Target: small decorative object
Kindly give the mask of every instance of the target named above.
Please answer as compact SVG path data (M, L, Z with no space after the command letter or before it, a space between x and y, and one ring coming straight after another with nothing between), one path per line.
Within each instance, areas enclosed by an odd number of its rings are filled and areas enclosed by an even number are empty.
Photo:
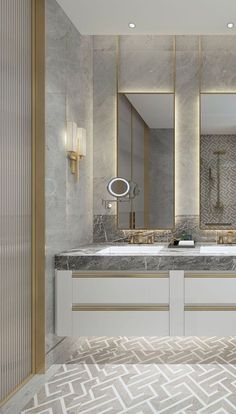
M195 241L191 239L184 239L180 238L182 239L174 239L169 243L168 248L195 248Z

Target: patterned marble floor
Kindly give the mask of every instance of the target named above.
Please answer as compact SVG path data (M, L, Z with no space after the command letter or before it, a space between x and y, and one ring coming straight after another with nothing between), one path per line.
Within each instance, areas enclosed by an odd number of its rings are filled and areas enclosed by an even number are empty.
M62 365L39 392L34 397L20 414L151 414L155 413L176 414L236 414L236 338L154 338L97 338L82 338L77 349L66 364Z

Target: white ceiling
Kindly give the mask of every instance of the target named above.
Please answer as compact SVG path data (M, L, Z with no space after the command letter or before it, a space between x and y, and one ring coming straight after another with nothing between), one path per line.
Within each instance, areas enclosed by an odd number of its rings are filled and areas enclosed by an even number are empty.
M174 94L125 94L128 99L149 127L150 128L174 128Z
M202 94L201 97L201 134L236 134L236 94Z
M236 33L236 29L229 30L226 26L227 22L236 21L236 0L57 0L68 16L80 32L82 34L102 35L111 34L215 34ZM137 27L133 30L128 28L128 22L135 22Z

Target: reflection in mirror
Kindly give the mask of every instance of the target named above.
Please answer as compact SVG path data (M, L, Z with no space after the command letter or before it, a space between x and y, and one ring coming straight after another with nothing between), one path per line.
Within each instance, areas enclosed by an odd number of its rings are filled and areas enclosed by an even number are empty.
M201 119L200 142L200 220L202 228L236 228L236 150L236 94L224 94L201 94Z
M137 195L128 203L119 203L118 208L118 227L121 229L170 229L174 227L174 94L130 93L124 94L120 93L118 96L118 124L117 147L118 151L117 156L118 176L122 176L130 182L136 183L138 190Z

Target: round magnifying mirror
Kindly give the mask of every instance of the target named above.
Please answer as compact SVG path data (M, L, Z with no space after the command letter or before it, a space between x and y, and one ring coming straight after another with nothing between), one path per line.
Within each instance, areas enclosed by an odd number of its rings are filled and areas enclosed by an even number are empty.
M109 193L113 196L118 198L123 197L125 197L130 191L130 184L126 179L119 177L117 177L110 180L107 187Z

